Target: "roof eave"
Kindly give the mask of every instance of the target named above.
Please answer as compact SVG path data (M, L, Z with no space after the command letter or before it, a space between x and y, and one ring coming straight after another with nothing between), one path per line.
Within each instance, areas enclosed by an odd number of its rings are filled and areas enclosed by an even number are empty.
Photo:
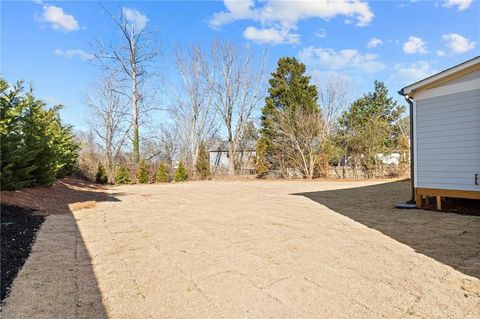
M454 75L455 74L478 64L480 64L480 55L475 57L438 73L416 82L401 89L398 93L404 96L413 94L412 92L432 83L440 80L445 77Z

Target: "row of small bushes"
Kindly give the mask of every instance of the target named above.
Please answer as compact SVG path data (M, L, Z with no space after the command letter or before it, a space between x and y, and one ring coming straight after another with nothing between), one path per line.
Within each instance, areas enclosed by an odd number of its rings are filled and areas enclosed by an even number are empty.
M150 182L150 177L148 173L147 165L145 160L142 160L139 165L135 173L135 178L132 182L132 175L129 169L124 165L120 165L116 171L115 176L115 184L128 184L135 183L144 184ZM155 177L155 182L160 183L167 183L171 181L180 182L188 180L188 174L183 162L180 162L178 167L173 176L172 180L169 174L167 167L162 161L158 167ZM95 179L97 183L106 184L108 181L106 170L103 165L99 163Z

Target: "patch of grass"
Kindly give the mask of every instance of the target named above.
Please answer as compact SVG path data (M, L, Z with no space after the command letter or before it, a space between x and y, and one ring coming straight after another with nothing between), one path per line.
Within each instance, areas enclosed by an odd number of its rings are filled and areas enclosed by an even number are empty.
M69 205L70 210L72 211L76 211L82 209L87 209L95 207L97 203L96 201L87 201L83 202L78 202L70 204Z

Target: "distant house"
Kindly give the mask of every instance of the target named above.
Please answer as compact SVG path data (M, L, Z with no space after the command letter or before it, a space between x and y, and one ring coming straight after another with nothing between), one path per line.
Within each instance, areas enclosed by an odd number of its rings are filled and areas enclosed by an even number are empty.
M400 164L401 158L401 154L397 152L393 152L395 153L384 154L382 153L377 154L377 158L381 160L382 164L386 165L397 166Z
M415 195L417 207L423 207L423 198L436 197L437 208L441 209L441 197L447 197L480 199L480 55L472 59L405 87L399 93L404 96L410 105L412 140L413 165L411 173L413 182L412 187Z
M213 143L209 149L210 165L210 169L213 174L223 174L227 172L231 159L228 152L228 141L218 141ZM241 146L237 152L236 156L240 165L238 169L241 174L254 174L255 167L254 166L253 160L256 154L255 147L257 141L251 140L253 141L248 141Z

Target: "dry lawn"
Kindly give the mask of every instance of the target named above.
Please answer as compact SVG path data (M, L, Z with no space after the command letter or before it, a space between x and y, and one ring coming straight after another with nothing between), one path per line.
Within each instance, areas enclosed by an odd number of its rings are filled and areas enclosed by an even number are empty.
M136 185L111 188L109 196L83 199L97 201L94 207L48 216L39 234L31 256L18 276L3 309L2 318L362 318L480 318L480 253L480 217L418 210L395 210L393 204L408 199L408 183L265 181L210 181L162 185Z

